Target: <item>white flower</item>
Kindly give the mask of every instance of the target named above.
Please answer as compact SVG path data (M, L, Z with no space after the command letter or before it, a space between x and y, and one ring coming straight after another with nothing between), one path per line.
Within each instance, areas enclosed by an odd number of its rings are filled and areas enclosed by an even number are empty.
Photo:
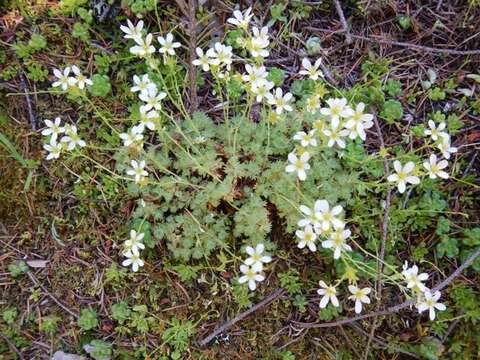
M262 244L258 244L255 248L248 246L246 247L246 251L249 256L245 261L245 264L251 267L254 272L261 272L263 269L263 263L267 263L271 262L272 258L270 256L262 255L262 254L264 250L264 245Z
M52 137L49 144L44 144L43 147L48 153L46 157L46 160L58 159L60 156L62 149L63 151L63 146L59 143Z
M426 161L422 164L429 173L429 177L432 179L436 179L438 177L445 179L449 179L449 175L447 172L443 171L448 165L448 161L446 160L442 160L437 163L437 157L435 154L431 154L429 158L429 161Z
M131 164L132 168L126 171L127 175L131 176L135 176L135 183L140 183L144 178L148 176L148 172L144 169L146 165L145 161L141 161L137 162L136 160L131 160Z
M124 252L124 256L128 258L122 262L122 265L127 267L131 265L134 272L137 272L139 268L144 266L144 262L140 257L139 253L137 252L130 251L125 253Z
M282 114L284 110L289 112L293 110L293 109L289 104L289 102L292 98L292 94L288 92L284 95L283 96L283 91L282 89L277 87L275 90L275 95L274 95L270 93L265 94L269 104L276 106L275 111L278 115Z
M240 264L240 270L244 275L239 278L239 283L242 284L248 282L249 289L253 292L256 288L256 282L260 282L264 280L266 278L261 274L260 274L252 269L252 268L246 265L242 264L241 266Z
M299 74L304 75L308 75L310 79L317 81L319 77L324 77L323 71L319 70L320 64L321 66L322 59L320 58L315 61L314 65L313 66L308 58L303 58L302 63L303 69L299 71Z
M53 123L51 120L45 119L45 123L47 127L41 132L42 135L47 136L51 135L51 139L52 139L56 140L59 134L63 133L65 131L64 127L60 126L61 122L61 118L60 117L56 117Z
M390 182L397 182L398 189L400 193L404 193L407 183L413 184L415 185L421 183L418 177L411 175L415 167L415 163L411 162L406 163L402 168L400 161L396 160L393 165L396 173L388 176L387 180Z
M139 109L140 115L140 123L135 127L138 131L138 133L142 133L143 134L145 128L148 128L150 130L155 130L157 121L160 117L157 111L153 110L147 111L145 106L141 106Z
M344 127L350 130L349 136L353 141L357 136L364 140L366 139L365 129L371 128L373 125L373 114L364 114L365 104L361 102L357 104L357 105L351 116L347 120Z
M428 280L429 276L427 273L424 273L418 274L418 270L419 272L418 266L414 265L412 267L408 268L406 263L405 265L402 274L407 282L407 288L413 289L417 289L423 292L427 290L426 286L421 282Z
M304 205L300 205L299 209L303 214L307 216L307 217L302 219L298 221L298 226L303 227L308 226L306 225L311 225L315 228L320 227L321 215L320 209L318 207L318 201L319 203L318 199L315 203L314 208L313 210L308 207Z
M164 92L158 92L158 90L155 86L155 88L151 88L146 92L140 93L139 97L140 99L141 100L145 102L145 111L148 111L152 109L160 110L162 106L161 105L161 101L168 95Z
M420 314L421 313L426 310L429 310L429 317L432 322L435 318L435 309L442 311L446 310L446 306L443 304L438 302L441 296L440 290L432 294L429 289L424 292L423 297L416 305L417 308Z
M246 63L245 67L247 74L243 74L242 77L243 81L248 82L252 84L265 82L268 74L265 67L263 66L259 66L247 64Z
M452 147L450 142L450 138L446 139L442 139L437 145L437 147L442 153L442 154L446 159L450 159L452 153L454 153L458 151L459 150L455 147Z
M308 134L303 131L297 132L292 139L300 141L300 143L302 147L313 146L313 147L317 146L317 142L314 136L316 131L314 128L313 130L309 131Z
M239 10L235 10L233 13L233 17L228 19L227 18L227 22L245 30L247 30L249 22L253 15L252 13L251 15L252 8L250 7L243 12L245 13L243 13Z
M58 80L52 83L52 87L61 87L62 90L67 90L69 86L74 86L77 80L73 77L69 77L70 71L70 67L66 67L63 71L63 73L58 69L54 69L53 71L54 75Z
M362 303L369 304L370 304L370 300L368 296L367 295L371 292L371 288L366 288L360 289L356 286L352 285L348 286L349 291L353 294L348 298L355 301L355 313L359 314L362 310Z
M301 240L298 244L298 248L302 249L306 246L311 250L309 251L315 252L317 248L315 242L317 238L317 234L313 231L312 225L308 225L304 228L303 232L302 230L298 230L295 232L296 236Z
M253 38L250 44L249 50L252 57L255 58L261 57L265 58L269 56L269 52L266 48L268 47L268 43L265 43L265 42L258 38Z
M340 118L348 118L352 116L354 112L351 108L347 106L347 99L343 98L331 98L325 101L329 107L321 108L320 111L321 115L329 116L331 121L332 127L337 128L339 127Z
M142 57L146 57L154 53L156 49L155 48L152 44L153 39L153 35L151 33L147 34L145 40L141 37L137 38L134 39L137 45L133 46L129 50L131 54L136 55L142 58Z
M343 229L346 224L337 217L342 213L343 209L341 205L337 205L330 209L330 206L327 200L317 200L315 203L315 211L319 220L319 227L324 231L328 231L332 225L335 229Z
M253 27L252 30L254 35L249 44L248 49L252 57L255 58L261 57L265 58L269 56L269 51L266 49L269 45L268 27L263 27L260 31L257 27Z
M133 76L134 86L129 90L132 92L149 93L147 92L151 89L156 89L156 87L155 83L151 82L148 76L148 74L145 74L141 76L142 77L135 75Z
M263 26L260 30L256 27L254 27L252 28L253 36L259 40L267 44L266 46L268 46L269 41L268 28L266 25L264 28Z
M332 123L332 125L330 129L324 129L323 132L328 138L328 141L327 146L329 147L333 147L336 143L339 148L345 148L346 144L343 138L349 135L349 130L344 129L342 130L334 123Z
M350 230L337 229L331 233L329 240L323 241L322 246L323 248L332 249L334 250L334 259L336 260L340 258L343 250L351 253L352 249L347 243L346 245L346 240L351 234Z
M136 41L137 39L141 39L142 35L141 33L144 25L143 21L141 20L135 25L128 19L127 18L127 23L128 27L123 25L120 26L121 31L125 33L124 38L128 39L132 39Z
M339 306L339 302L337 297L336 296L336 288L333 286L328 286L323 280L319 280L319 284L321 288L317 290L317 293L322 296L323 296L319 303L320 308L326 308L329 302L331 302L333 306L337 307Z
M165 38L161 36L158 37L158 42L159 42L161 46L159 50L159 52L163 54L167 54L173 56L175 55L175 48L178 48L182 45L178 42L174 42L174 38L172 34L168 32Z
M67 143L67 150L70 151L74 150L77 145L80 147L84 147L86 146L86 142L79 137L76 126L70 126L68 130L65 131L66 136L61 137L61 142L63 142Z
M201 48L197 47L196 49L196 53L198 57L198 58L192 61L192 64L196 66L202 66L203 71L209 71L210 69L210 65L219 65L219 61L217 58L213 58L209 56L209 52L207 50L207 54L204 54L203 50ZM213 55L214 51L211 48L210 55Z
M220 43L221 42L217 42L214 44L214 48L209 49L207 52L207 56L211 58L212 58L213 63L210 64L215 65L219 65L223 64L227 66L227 70L228 69L232 62L232 47L230 46L226 46Z
M129 252L130 251L134 253L138 253L140 248L141 250L145 249L145 245L141 242L145 235L144 233L138 233L134 230L130 230L130 238L125 241L124 243L125 253Z
M251 89L252 93L256 95L256 101L259 103L266 97L270 90L274 87L274 83L266 80L264 81L257 81L252 84Z
M287 173L296 172L298 177L303 182L306 178L306 171L310 169L310 165L308 163L310 156L308 152L304 152L299 159L296 154L292 152L288 155L288 159L290 163L290 164L286 166L285 170Z
M424 135L426 136L430 136L433 141L437 141L440 138L447 138L449 137L448 133L442 131L446 128L446 124L445 122L441 122L437 127L434 121L433 120L429 120L428 122L429 128L424 131Z
M93 83L90 79L83 75L80 69L75 65L73 65L72 68L72 70L75 75L75 84L78 88L82 90L84 89L86 85L90 86L94 84Z
M119 137L124 141L123 146L127 147L142 140L143 140L143 136L140 132L140 129L137 127L132 127L127 133L123 133L119 134Z

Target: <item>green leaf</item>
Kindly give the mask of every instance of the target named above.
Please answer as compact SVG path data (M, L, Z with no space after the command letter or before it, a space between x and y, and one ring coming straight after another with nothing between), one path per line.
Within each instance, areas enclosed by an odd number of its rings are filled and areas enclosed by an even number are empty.
M389 100L384 103L384 105L380 115L387 121L387 123L391 124L395 122L395 120L400 120L403 116L403 110L402 106L400 102L396 100Z
M471 229L467 229L463 231L463 235L466 237L462 240L465 245L473 247L474 246L479 246L480 244L480 227L476 227Z
M73 27L72 36L81 40L84 42L88 42L90 38L89 31L89 25L85 23L77 22L76 22Z
M111 90L111 86L109 77L106 75L95 74L92 78L92 82L93 82L92 86L90 87L90 91L92 95L97 96L104 97L109 94Z
M285 10L287 6L288 5L284 4L280 3L281 4L275 4L271 6L270 7L270 11L272 19L276 21L280 21L284 22L288 19L283 15L285 14Z
M441 242L436 245L437 253L440 258L441 258L446 255L446 256L450 258L454 258L459 252L458 243L457 239L446 236L442 236L442 238Z
M198 266L187 265L183 264L179 264L179 265L172 266L171 269L175 271L180 277L183 283L184 282L191 283L194 278L195 280L198 276L198 272L199 268Z
M320 38L319 38L315 36L308 38L306 42L306 47L308 55L312 56L320 53L321 49L321 42Z
M385 90L390 96L395 97L400 95L402 91L402 85L400 81L399 80L389 79L384 87Z
M400 26L403 30L407 30L410 28L411 24L411 22L410 17L409 17L405 15L399 15L397 18L397 20Z
M45 37L39 34L33 34L30 39L28 43L28 45L34 52L46 48L47 44Z
M194 324L190 321L180 320L174 317L170 327L166 329L162 335L162 340L167 343L174 348L176 352L182 352L186 350L189 344L189 339L194 335L195 331Z
M235 49L239 49L242 48L241 43L238 41L243 39L243 37L244 33L242 29L232 29L234 30L229 30L226 35L225 41L227 45L231 46Z
M87 351L92 358L96 360L107 360L111 359L112 353L112 344L109 343L104 341L98 340L92 340L89 344L90 346Z
M275 67L270 69L268 74L267 79L268 80L274 83L274 85L278 87L282 85L284 81L285 76L285 72L282 70L278 68Z
M83 309L82 309L79 317L77 321L78 326L82 329L86 331L91 330L97 327L98 325L97 314L95 310L89 308L85 308Z
M23 167L28 167L27 161L22 157L15 147L6 136L1 133L0 134L0 146L4 148L11 157L20 163Z
M130 317L131 313L131 311L126 302L121 302L119 303L113 304L111 308L112 318L122 324Z
M3 319L7 325L12 325L15 321L18 314L18 310L17 309L12 307L13 308L8 308L3 311L2 316Z
M10 274L13 278L16 278L25 273L28 271L28 266L25 261L21 260L19 261L15 261L11 263L8 265L8 269Z
M428 96L430 100L437 101L444 100L446 97L446 93L442 89L438 87L433 87L435 88L430 89L428 93Z

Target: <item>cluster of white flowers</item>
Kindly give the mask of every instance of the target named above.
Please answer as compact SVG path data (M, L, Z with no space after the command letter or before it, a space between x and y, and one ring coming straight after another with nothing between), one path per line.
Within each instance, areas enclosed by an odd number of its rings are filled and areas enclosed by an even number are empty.
M434 154L430 154L429 158L423 162L423 166L427 173L430 179L442 178L443 179L448 179L449 175L444 169L448 168L448 163L447 159L450 159L451 154L457 152L457 148L451 146L451 137L445 130L446 126L445 122L441 122L437 127L433 120L428 121L429 128L424 131L424 136L429 136L431 140L433 140L436 147L441 152L445 159L438 161L438 157ZM411 184L416 185L420 183L420 178L415 175L416 171L414 162L407 162L403 167L399 160L395 160L393 164L396 172L388 176L387 180L390 182L396 182L399 193L404 193L406 189L406 184Z
M277 115L294 110L290 104L294 96L288 92L285 93L281 88L274 88L274 83L268 80L269 73L263 64L263 60L269 56L268 48L270 44L268 31L268 27L259 28L255 26L249 27L252 16L252 9L249 8L243 12L239 10L234 11L233 17L228 19L227 22L243 30L245 37L240 37L238 40L240 46L248 51L252 59L252 64L249 63L245 64L245 73L236 75L237 80L243 81L245 87L247 91L258 103L265 102L273 107ZM226 46L217 41L214 45L205 52L200 48L196 49L197 58L192 63L196 66L200 66L205 72L210 71L213 75L223 79L227 79L231 77L231 67L233 54L231 46Z
M131 266L133 271L137 272L139 268L144 266L144 261L140 257L140 250L146 249L142 241L145 235L144 233L138 233L134 230L130 230L130 238L125 241L123 245L122 255L127 258L121 264L126 267Z
M143 148L144 133L147 129L153 131L158 129L160 120L160 116L159 112L162 108L162 100L167 96L165 92L159 91L157 85L149 79L148 73L140 76L136 75L133 76L134 87L131 87L131 92L138 93L139 99L145 103L139 107L140 120L138 124L131 127L127 132L118 134L122 140L125 147L135 147L139 149ZM135 182L139 185L149 175L145 168L146 164L145 161L130 160L131 168L127 169L127 175L134 176Z
M446 123L442 122L437 126L433 120L429 120L428 123L429 129L424 130L424 135L430 137L434 142L436 147L442 154L445 159L450 159L451 154L457 152L457 148L451 146L451 138L449 134L444 131L446 127Z
M440 291L433 292L423 284L430 276L426 273L419 273L419 268L415 265L409 267L407 262L404 263L402 274L409 290L410 288L416 298L416 307L419 313L429 310L429 320L434 320L436 316L435 310L443 311L447 308L444 304L439 302L441 295ZM319 304L320 308L325 308L330 303L337 308L340 304L337 295L337 287L334 285L327 285L322 279L319 283L320 287L317 292L322 297ZM360 288L354 285L349 285L348 289L352 295L348 299L355 301L355 311L358 315L362 310L363 304L369 304L370 300L368 296L371 292L371 288ZM310 220L304 219L300 221L302 224Z
M302 228L296 231L296 235L300 240L298 247L302 249L308 247L310 251L314 252L317 250L316 241L321 238L324 239L320 245L324 248L333 250L333 255L335 260L339 259L344 251L350 252L353 249L345 242L351 235L351 231L345 228L345 222L340 218L343 211L342 205L336 205L331 208L327 200L317 200L312 209L304 205L300 205L300 210L306 217L298 221L298 226Z
M306 149L309 147L316 147L318 143L316 137L319 134L324 136L328 147L337 146L342 149L346 147L345 138L348 137L353 140L359 138L364 141L366 138L366 134L365 130L373 126L373 114L364 113L365 107L365 103L359 102L354 109L347 105L347 99L343 98L332 98L325 100L328 106L320 109L320 113L323 118L317 120L315 123L316 128L308 132L302 131L298 132L294 135L293 139L300 142L300 149L289 154L288 159L289 163L284 170L289 173L296 172L299 179L303 182L306 178L306 173L310 168L308 162L310 158L310 154ZM311 67L309 71L305 70L304 73L309 73L311 78L318 79L318 69L314 70ZM317 105L320 107L320 101Z
M319 305L321 309L326 308L330 301L335 308L341 306L337 297L337 291L336 287L332 285L327 285L322 279L319 282L320 287L317 291L318 294L322 296ZM349 285L348 289L352 295L347 298L355 302L355 311L357 314L361 313L364 304L370 304L370 298L367 296L371 293L371 288L360 288L354 285Z
M240 45L249 51L250 55L255 59L265 58L269 56L268 48L270 43L268 31L268 27L264 27L260 28L253 26L249 34L249 24L253 16L251 7L250 7L242 13L240 10L234 11L232 18L227 19L227 22L243 30L248 35L247 38L242 37L237 40Z
M427 273L419 273L419 269L417 265L414 265L408 268L408 262L405 262L402 273L407 283L407 288L412 290L417 296L416 306L420 314L426 310L429 310L429 317L432 322L435 318L435 310L444 311L447 306L437 301L440 299L441 295L440 291L433 292L422 283L430 277Z
M242 11L236 10L226 22L243 30L243 36L238 39L238 44L250 54L253 62L244 64L244 74L232 73L233 54L232 47L217 42L205 51L200 48L196 49L197 58L192 63L206 72L211 72L214 78L228 80L233 76L243 84L248 93L256 102L270 105L276 117L292 110L292 94L275 87L263 62L269 55L270 40L267 27L250 26L253 17L252 8ZM350 108L346 98L331 98L326 100L326 106L322 107L320 95L316 93L307 99L307 111L319 116L311 130L297 132L293 138L300 146L288 155L287 173L295 172L301 181L306 180L310 157L308 147L317 147L320 141L329 147L346 148L346 138L366 141L366 130L373 126L373 115L365 112L365 104L361 102ZM334 261L341 259L343 254L353 250L346 240L352 235L342 218L343 208L339 205L331 207L327 200L317 200L312 209L304 205L300 205L300 211L306 216L297 223L300 229L296 231L299 249L307 248L314 253L317 249L317 242L321 242L321 248L332 249ZM125 146L143 147L144 131L158 129L160 117L161 103L166 96L146 74L139 76L135 75L131 92L138 92L140 100L144 103L140 108L140 123L120 135ZM431 320L435 317L435 309L444 311L445 305L438 303L440 292L433 293L422 283L429 278L427 274L418 274L418 266L405 267L402 273L407 283L407 287L418 294L417 308L421 313L429 308ZM249 246L245 249L249 256L240 267L239 284L247 283L250 290L255 291L258 282L264 281L264 265L272 260L270 256L264 255L264 244L258 244L255 248ZM133 25L129 20L126 26L121 26L126 38L134 40L136 45L130 48L131 53L147 59L156 52L152 34L143 34L143 21ZM122 263L136 271L143 263L138 252L145 247L141 242L144 235L131 230L130 240L125 241L123 254L127 259ZM397 183L399 191L403 193L407 184L419 184L419 179L415 174L415 163L407 162L404 166L398 161L394 161L395 173L388 176L388 181ZM445 123L436 127L432 120L424 134L429 135L447 160L456 149L451 147L449 134L444 133ZM350 300L354 301L355 313L361 313L364 304L370 304L371 287L359 288L354 280L348 287ZM330 303L337 308L340 304L337 295L337 285L328 285L321 280L317 292L321 295L320 308L324 308ZM321 69L321 58L312 63L309 58L304 58L299 74L315 81L325 77ZM447 178L448 174L443 170L448 164L445 159L439 162L433 153L423 165L431 178ZM127 174L134 177L135 182L141 184L148 175L145 161L131 160ZM175 42L172 34L168 33L165 37L158 37L160 46L159 52L165 56L174 56L181 43Z
M85 76L82 72L75 64L70 67L66 67L62 70L56 69L53 70L53 73L57 80L52 83L52 87L60 87L64 91L70 88L74 87L83 90L87 85L90 86L94 83L90 79ZM74 76L70 76L71 71Z
M130 20L127 20L127 26L120 26L121 31L125 33L124 38L133 40L137 44L129 48L130 53L141 58L145 58L149 57L155 53L157 49L153 45L153 34L147 33L144 37L143 32L144 23L140 20L135 26ZM164 38L162 35L157 38L160 47L158 51L165 56L173 56L177 53L174 51L182 45L178 42L174 42L173 34L167 33Z
M138 123L123 133L118 134L120 138L123 142L123 146L135 149L138 154L143 148L144 134L147 130L152 131L158 130L160 126L160 112L162 109L162 100L168 95L164 92L160 91L156 83L151 80L148 74L133 75L133 85L130 90L133 93L138 93L138 97L143 103L139 108L139 113L140 119ZM140 20L135 26L129 19L126 24L119 27L124 34L124 38L133 40L136 44L129 49L130 53L146 60L151 60L153 54L157 51L153 43L153 34L149 33L144 34L144 23ZM129 240L125 241L124 246L123 254L127 259L122 262L124 266L132 266L132 269L135 273L144 263L140 256L139 249L144 249L144 245L140 242L144 237L144 233L138 233L134 230L131 230ZM126 169L126 174L133 177L136 184L143 185L145 184L149 174L146 169L146 164L145 160L130 159L130 167ZM175 49L182 47L180 43L175 41L173 34L169 32L164 36L159 36L157 39L160 46L158 52L163 55L163 58L172 57L176 55ZM152 63L147 61L149 67Z
M232 47L224 45L219 42L217 42L204 53L201 48L196 48L197 59L193 60L192 64L196 66L201 66L204 71L211 71L215 74L220 78L228 78L230 74L233 53L232 52Z
M50 139L42 146L47 152L46 160L58 159L63 151L72 151L77 147L86 147L86 142L80 138L77 132L77 128L75 125L65 124L65 126L61 126L61 118L57 117L54 121L49 120L45 120L46 127L42 130L41 134ZM65 134L58 140L60 135Z
M258 285L255 283L263 281L266 277L262 274L264 269L263 264L269 263L272 259L270 256L264 255L264 244L258 244L255 248L248 246L246 247L246 251L249 256L240 267L240 271L243 275L239 279L239 284L248 283L249 290L254 291Z

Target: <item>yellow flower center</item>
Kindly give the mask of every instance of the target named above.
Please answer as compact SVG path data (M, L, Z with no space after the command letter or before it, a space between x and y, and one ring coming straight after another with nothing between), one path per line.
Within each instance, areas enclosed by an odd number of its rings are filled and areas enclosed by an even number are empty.
M405 181L408 175L408 174L403 171L401 171L397 173L398 179L402 181Z
M329 296L330 297L336 295L336 292L334 288L330 287L329 287L325 289L326 293L325 295Z

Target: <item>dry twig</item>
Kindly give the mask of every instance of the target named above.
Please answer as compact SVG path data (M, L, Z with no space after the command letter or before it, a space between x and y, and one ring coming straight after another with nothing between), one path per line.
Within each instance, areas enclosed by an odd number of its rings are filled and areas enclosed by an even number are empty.
M190 113L192 114L196 111L198 107L197 86L196 75L197 77L196 68L193 64L196 56L195 54L197 43L197 32L196 11L196 0L189 0L188 14L190 39L189 44L189 52L190 56L189 65L190 98Z
M76 318L80 316L71 310L61 302L46 289L38 280L33 274L31 271L28 271L27 274L33 283L41 288L43 292L47 295L59 306L68 313Z
M379 259L377 263L378 271L376 288L377 296L377 305L376 310L379 310L381 302L383 288L382 281L383 275L386 244L388 233L389 214L390 208L392 191L390 185L387 190L384 209L384 214L382 226L382 235ZM374 320L368 339L364 355L365 360L368 358L369 351L371 343L374 338L375 331L378 324L378 316ZM380 149L385 150L385 145L383 136L380 125L377 118L374 116L374 122L380 144ZM389 173L388 161L384 157L384 168L385 176L388 177Z
M345 40L347 44L351 44L352 42L352 37L350 33L349 26L345 18L341 5L339 0L334 0L335 6L344 30L345 34Z
M29 90L26 82L25 77L22 72L19 72L19 76L22 90L25 94L26 101L27 103L27 107L29 118L30 125L32 129L32 130L36 130L36 119L33 110L32 102L29 94Z
M376 36L374 37L369 37L353 34L349 35L354 39L362 40L370 42L383 44L392 46L396 46L408 48L415 50L424 52L437 53L442 53L452 55L459 55L463 56L470 55L480 55L480 49L468 50L460 50L450 49L436 48L430 47L409 43L395 41L391 40L387 40ZM336 34L340 34L346 31L344 30L335 30L325 29L307 26L305 29L310 31L319 33L320 32L325 33Z
M255 312L261 308L269 304L284 294L285 290L281 288L279 288L259 303L255 305L251 308L242 313L218 327L209 335L199 341L199 346L204 346L211 342L215 337L224 332L234 325L236 323L242 320L251 314Z
M382 348L394 350L396 352L404 354L416 359L420 359L420 357L413 353L404 350L399 347L390 344L385 342L382 340L375 337L371 338L376 344L377 342L378 346ZM369 334L359 326L356 323L352 323L348 325L351 327L360 334L364 336L369 336Z
M0 338L2 338L7 344L12 352L13 352L17 355L20 360L24 360L25 359L22 354L16 347L9 337L0 332Z

